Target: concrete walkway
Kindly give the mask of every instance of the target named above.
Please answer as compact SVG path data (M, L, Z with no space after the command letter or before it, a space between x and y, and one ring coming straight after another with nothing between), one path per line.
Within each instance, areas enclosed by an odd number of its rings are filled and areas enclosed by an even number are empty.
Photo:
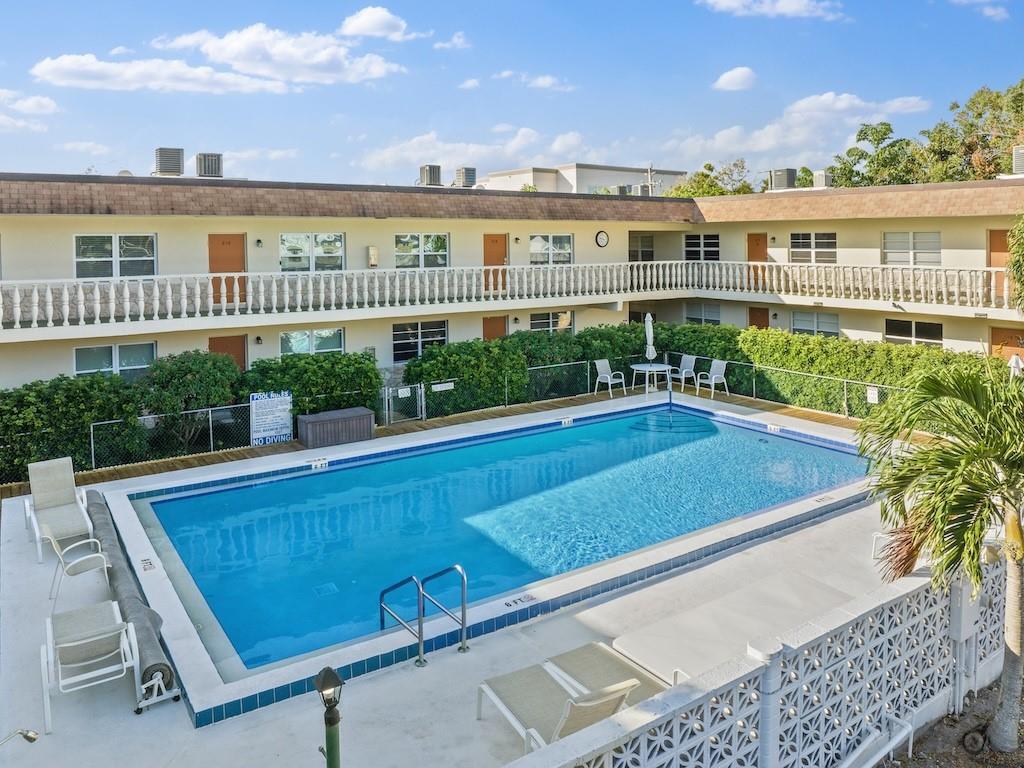
M502 765L518 756L521 742L488 704L483 722L475 721L475 686L484 678L526 666L595 639L606 640L663 675L678 667L693 676L744 650L748 640L798 625L880 585L869 555L872 532L878 529L878 506L868 504L668 577L474 640L468 655L449 649L430 656L428 666L420 670L408 663L355 679L343 689L342 764L362 768L453 766L480 768ZM79 766L287 766L321 768L322 705L312 693L195 731L189 724L182 704L167 703L136 717L128 681L54 698L55 731L32 746L17 739L0 748L0 765L41 766L68 764ZM0 518L0 731L21 727L43 730L38 663L53 555L39 566L26 536L18 504L7 500ZM59 606L69 607L104 598L101 576L89 574L66 581Z

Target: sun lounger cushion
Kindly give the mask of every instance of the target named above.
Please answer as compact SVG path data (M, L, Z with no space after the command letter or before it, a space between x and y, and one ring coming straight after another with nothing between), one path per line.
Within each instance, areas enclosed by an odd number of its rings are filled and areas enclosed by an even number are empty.
M535 729L548 744L553 740L554 732L562 717L571 694L548 673L542 665L535 665L486 680L487 685L516 719L527 729Z
M54 541L61 541L74 537L88 535L89 529L86 518L77 502L42 509L35 512L37 526L41 537Z
M52 621L54 645L58 646L98 635L110 635L97 642L58 648L59 663L66 665L73 665L89 659L93 659L105 652L113 652L118 649L120 642L119 636L111 633L122 627L120 611L114 601L107 601L52 615ZM105 647L100 649L99 643Z
M69 457L31 463L28 467L31 493L34 507L37 511L76 503L76 492L72 461Z
M629 678L635 678L641 684L628 695L626 702L627 707L648 699L668 688L667 684L638 665L627 659L604 643L594 642L553 657L548 660L589 691L594 691L620 682Z

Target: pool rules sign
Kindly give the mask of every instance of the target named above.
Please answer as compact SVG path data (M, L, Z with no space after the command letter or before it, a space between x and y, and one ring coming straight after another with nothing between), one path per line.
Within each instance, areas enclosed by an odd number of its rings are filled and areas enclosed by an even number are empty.
M252 446L262 446L292 441L293 437L292 396L291 391L281 391L277 392L258 392L250 394L250 426Z

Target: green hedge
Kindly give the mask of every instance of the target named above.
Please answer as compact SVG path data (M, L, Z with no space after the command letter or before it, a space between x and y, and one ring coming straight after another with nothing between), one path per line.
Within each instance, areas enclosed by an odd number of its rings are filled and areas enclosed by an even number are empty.
M291 390L294 413L307 414L348 407L361 406L377 411L382 380L373 355L366 353L333 353L307 355L299 354L286 355L279 358L258 360L242 375L238 395L244 400L251 392Z
M404 382L409 383L428 383L455 380L453 388L436 390L428 385L425 391L427 417L433 417L503 405L507 402L521 402L525 397L527 382L527 358L516 345L493 341L476 340L428 347L420 357L409 361L404 369Z

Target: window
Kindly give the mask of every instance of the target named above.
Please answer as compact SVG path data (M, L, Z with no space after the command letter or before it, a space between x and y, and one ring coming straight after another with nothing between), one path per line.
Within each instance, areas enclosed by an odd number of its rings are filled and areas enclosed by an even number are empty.
M897 344L928 344L941 346L943 339L943 327L941 323L895 319L885 319L884 341Z
M936 266L941 265L941 237L939 232L885 232L883 236L882 263L897 265L925 265Z
M344 351L344 329L316 329L284 332L280 333L280 354L313 354Z
M718 261L720 257L720 239L718 234L686 233L684 237L684 254L686 260L701 260Z
M156 235L77 235L75 239L75 278L105 278L151 276L155 274L156 248Z
M434 321L399 323L393 325L393 358L396 363L419 357L427 346L446 344L448 331L447 320Z
M648 312L642 311L631 311L628 312L628 323L643 323ZM656 314L651 312L652 322L656 322Z
M129 381L136 379L147 370L155 358L155 342L99 346L78 348L74 350L75 359L75 376L117 373Z
M793 263L812 263L833 264L837 263L837 237L835 232L830 233L790 233L790 249L789 260Z
M793 333L838 337L840 332L838 314L814 312L792 311L791 329Z
M686 323L705 325L720 325L720 305L716 303L686 302Z
M551 333L558 331L572 331L574 323L573 312L571 311L557 312L531 313L530 318L530 330L535 331Z
M282 233L279 240L279 258L281 271L320 271L341 270L345 268L345 237L343 233Z
M543 235L535 234L529 236L530 256L530 263L534 265L541 264L570 264L573 259L573 235Z
M449 263L449 234L423 234L395 234L395 258L396 268L446 267Z
M628 260L632 262L640 261L647 262L654 260L654 236L642 234L630 234L629 239L629 243Z

